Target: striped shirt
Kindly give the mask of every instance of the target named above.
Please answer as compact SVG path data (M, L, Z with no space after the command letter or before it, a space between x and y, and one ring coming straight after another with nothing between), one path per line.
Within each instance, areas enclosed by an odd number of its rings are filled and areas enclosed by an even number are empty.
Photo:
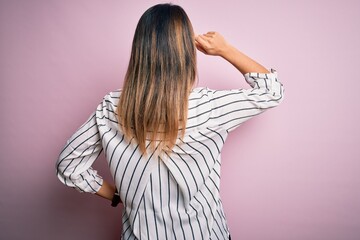
M122 219L123 227L122 239L229 239L229 230L220 197L220 185L221 151L228 134L246 120L261 113L265 110L276 106L282 101L284 90L282 84L278 81L276 71L272 69L270 73L248 73L244 75L247 82L252 88L247 89L225 90L218 91L205 88L194 88L189 97L188 117L184 139L178 139L171 152L162 154L156 158L154 154L142 155L136 143L132 140L126 141L119 125L116 114L116 110L121 91L111 92L105 96L95 111L67 142L56 164L57 176L63 184L83 192L96 193L102 185L103 181L102 177L91 166L103 150L110 170L124 206Z

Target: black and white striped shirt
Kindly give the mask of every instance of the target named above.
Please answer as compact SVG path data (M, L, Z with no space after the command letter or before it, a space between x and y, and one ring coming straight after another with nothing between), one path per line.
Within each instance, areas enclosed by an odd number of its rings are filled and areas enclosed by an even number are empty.
M104 150L109 167L124 206L122 221L123 225L122 239L228 239L229 231L219 193L221 160L220 153L229 132L233 130L245 121L267 109L277 106L283 100L283 85L278 81L276 71L272 69L270 73L251 73L245 74L245 79L252 88L248 89L225 90L217 91L206 88L194 88L189 97L188 117L185 137L178 140L176 145L170 153L165 153L155 158L153 154L143 156L134 141L127 142L118 125L116 110L121 91L115 91L106 95L95 111L68 141L60 155L56 165L57 175L61 182L82 192L96 193L102 185L103 180L91 166L100 154Z

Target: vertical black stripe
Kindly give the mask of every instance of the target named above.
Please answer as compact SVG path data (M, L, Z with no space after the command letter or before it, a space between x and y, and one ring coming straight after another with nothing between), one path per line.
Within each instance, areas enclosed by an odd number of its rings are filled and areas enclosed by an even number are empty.
M159 158L158 163L158 174L159 186L160 202L160 208L162 216L163 223L165 234L166 239L168 239L167 232L166 224L163 211L163 207L162 196L163 198L162 189L161 176L160 161L161 161Z
M184 231L182 222L181 217L179 210L179 196L180 198L179 193L179 185L177 185L177 196L176 194L177 198L177 211L180 224L183 235L183 239L186 240L185 233Z
M147 160L147 162L140 176L137 186L135 190L135 194L132 200L131 206L133 206L134 201L135 197L136 193L137 194L139 186L140 186L140 183L142 179L144 173L148 165L151 160L154 153L155 153L157 149L157 147ZM137 215L138 211L140 207L140 206L139 204L136 210L135 215ZM129 184L129 189L131 185L132 184ZM133 209L133 207L130 212L131 213ZM134 224L134 220L133 223L131 224Z
M147 235L147 239L150 239L149 234L149 228L147 218L146 204L144 203L146 202L144 198L142 199L144 200L142 200L144 204L144 209L145 215L146 225Z
M211 233L210 228L207 216L205 212L204 206L202 204L197 198L195 195L194 198L200 205L202 209L204 216L206 220L207 228L209 235L210 237Z
M173 218L171 212L171 191L170 184L171 186L170 181L170 172L168 169L167 173L168 171L168 178L167 176L168 182L168 208L171 221L173 233L175 239L177 239L175 231L174 223Z
M114 136L107 142L105 149L105 155L107 152L107 150L112 140L115 139L116 135L117 137L118 132L116 131ZM110 128L108 132L107 130L107 132L102 135L104 136L101 136L101 139L103 139L103 137L106 136L104 135L112 130Z
M144 155L140 155L140 157L139 157L136 165L134 169L133 170L132 174L130 178L129 184L127 189L125 197L125 201L124 204L127 204L127 200L129 191L131 186L132 181L135 174L135 172L143 156ZM146 148L147 151L147 147L151 144L148 144ZM131 210L132 212L132 209Z
M127 171L128 166L131 161L131 160L133 156L137 150L139 145L137 145L127 161L127 163L123 171L123 172L119 186L119 188L122 188L122 184L124 179L124 176L127 174L125 174Z
M121 139L117 144L112 152L109 162L109 166L111 167L112 160L115 152L118 147L122 142L124 140L124 136L123 134Z
M153 214L155 226L156 234L156 239L159 239L158 230L157 223L157 219L156 214L157 212L155 208L154 197L153 190L153 186L152 175L150 175L150 186L151 198L152 202Z
M183 161L187 167L192 177L196 187L196 190L200 189L199 188L197 182L193 173L193 172L188 164L178 152L177 154ZM183 170L180 169L176 163L176 161L175 161L169 157L173 162L176 167L177 167L182 174ZM189 198L191 201L191 197L189 194ZM184 179L185 181L187 180L185 179Z
M172 160L174 164L179 170L179 172L182 176L186 185L188 193L188 198L191 199L191 195L190 188L186 179L183 173L179 167L177 165L174 160L173 161L167 153L166 154L169 158L170 159Z
M196 214L196 218L199 228L199 230L201 234L201 239L205 239L204 238L203 234L202 229L199 218L198 212L190 203L190 207L194 210Z
M185 211L188 217L189 224L191 231L192 235L192 239L195 240L194 231L191 223L191 219L189 213L186 211Z
M130 142L124 149L121 154L118 160L117 165L115 169L114 179L116 179L116 176L118 172L118 168L122 159L124 154L128 148L130 146L131 146Z

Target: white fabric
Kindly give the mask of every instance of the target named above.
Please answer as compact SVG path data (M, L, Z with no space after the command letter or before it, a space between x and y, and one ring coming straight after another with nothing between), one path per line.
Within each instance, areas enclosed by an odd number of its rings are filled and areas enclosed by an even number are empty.
M135 141L127 142L118 125L116 110L121 91L115 91L106 95L95 111L90 117L75 133L68 141L60 155L56 165L58 178L66 185L82 192L96 193L102 185L103 180L91 166L98 156L104 150L114 181L124 205L123 218L123 230L122 239L228 239L229 231L219 193L220 186L221 150L229 132L233 130L245 121L267 109L277 106L283 99L283 85L278 81L276 71L271 68L271 73L249 73L244 76L251 89L241 89L216 91L206 88L197 88L192 91L189 97L189 106L187 126L184 139L178 141L171 153L162 155L160 159L151 154L146 157L142 156Z

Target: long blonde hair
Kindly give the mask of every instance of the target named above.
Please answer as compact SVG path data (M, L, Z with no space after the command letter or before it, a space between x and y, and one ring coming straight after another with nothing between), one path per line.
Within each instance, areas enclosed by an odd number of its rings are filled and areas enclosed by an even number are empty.
M148 9L141 17L137 25L132 45L132 49L129 63L117 110L120 125L126 138L135 140L143 154L147 152L146 140L150 140L150 149L169 151L175 145L177 138L184 136L186 125L188 106L188 98L196 78L196 50L194 42L194 32L190 21L186 13L180 6L169 4L158 4Z

